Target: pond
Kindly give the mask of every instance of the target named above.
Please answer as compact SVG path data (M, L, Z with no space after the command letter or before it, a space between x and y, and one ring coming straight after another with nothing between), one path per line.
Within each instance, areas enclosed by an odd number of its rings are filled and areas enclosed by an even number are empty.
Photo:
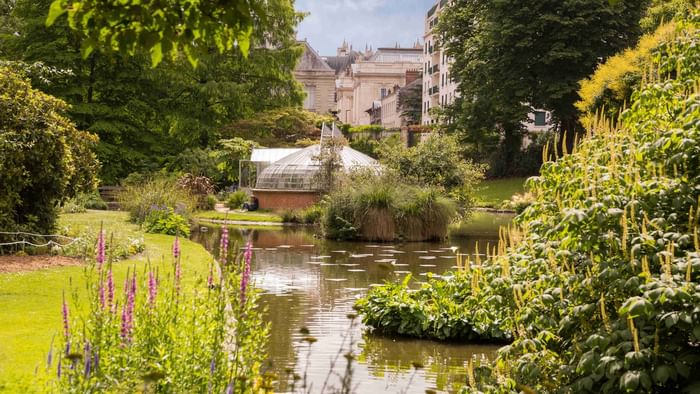
M241 246L249 238L255 247L251 271L257 287L263 291L262 302L267 309L266 318L271 324L271 335L268 349L274 373L281 377L275 390L279 392L292 391L292 386L285 379L291 370L300 375L306 374L312 392L319 392L327 381L326 392L331 392L330 387L338 388L347 363L343 355L352 348L354 356L352 382L353 392L425 393L429 388L438 392L456 392L466 379L465 365L473 356L493 358L499 346L484 344L459 344L401 338L392 338L368 334L358 319L353 323L348 317L357 298L365 294L371 286L376 286L387 280L399 280L410 272L417 281L423 280L429 275L439 275L456 265L456 253L474 253L477 246L482 251L497 242L497 230L487 236L481 235L477 238L456 238L447 243L372 244L327 241L315 238L313 229L300 227L279 229L252 229L230 226L230 238ZM193 233L192 239L202 244L217 256L221 227L201 223ZM318 341L311 345L303 341L302 326ZM420 362L424 367L416 371L411 367L413 362ZM299 382L294 389L301 391Z

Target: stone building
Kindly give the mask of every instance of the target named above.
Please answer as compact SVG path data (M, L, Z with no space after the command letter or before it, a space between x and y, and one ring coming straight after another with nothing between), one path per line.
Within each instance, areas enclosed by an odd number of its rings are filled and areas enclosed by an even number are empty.
M426 14L424 30L423 65L423 79L422 124L427 125L436 123L436 119L433 119L430 115L430 109L444 106L453 102L457 94L457 85L452 79L449 71L450 59L439 46L437 42L437 35L434 29L438 22L439 16L448 3L448 0L438 0L430 9Z
M381 101L397 86L404 86L412 81L407 79L407 72L418 72L421 68L422 52L421 48L380 48L368 57L361 57L351 64L339 75L336 83L337 91L337 107L339 120L352 125L367 125L371 123L370 115L367 111L372 108L376 101Z
M335 70L329 66L323 58L311 47L307 41L300 42L304 47L304 51L295 69L295 77L298 82L302 84L306 97L303 106L304 109L321 114L332 112L336 110L335 96L336 76Z

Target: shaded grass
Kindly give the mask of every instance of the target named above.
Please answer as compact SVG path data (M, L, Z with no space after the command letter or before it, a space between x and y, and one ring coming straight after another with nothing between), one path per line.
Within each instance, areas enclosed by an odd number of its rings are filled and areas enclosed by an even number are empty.
M40 382L45 379L46 357L53 336L58 341L62 324L61 313L62 295L65 290L71 314L85 304L85 272L91 268L87 265L40 270L31 272L0 274L0 348L0 392L33 392L46 391ZM175 237L159 234L145 234L146 251L130 259L114 263L113 268L117 292L121 290L128 269L135 269L141 274L148 260L166 274L172 272L171 247ZM124 212L91 211L86 213L63 215L60 219L60 226L68 226L97 232L102 221L108 234L113 232L115 237L122 237L134 232L136 226L127 223L128 214ZM183 288L187 288L206 275L213 257L199 244L183 239L181 243ZM78 306L72 302L71 289L75 290L79 298Z
M482 181L476 194L475 206L482 207L496 208L500 207L504 200L510 200L513 195L524 192L524 184L527 178L511 178L487 180Z
M466 221L451 225L449 229L450 236L462 237L477 236L489 236L498 237L500 226L506 227L510 224L515 216L514 214L507 214L477 211L472 213Z
M199 212L194 215L194 219L203 219L222 220L239 221L262 222L269 222L282 223L283 221L282 217L277 213L266 211L244 212L235 212L235 211L226 213L214 211L205 211L203 212Z

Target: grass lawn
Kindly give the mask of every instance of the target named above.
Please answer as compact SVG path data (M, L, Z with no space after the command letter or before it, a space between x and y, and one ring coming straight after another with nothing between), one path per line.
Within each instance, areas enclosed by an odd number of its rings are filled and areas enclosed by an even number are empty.
M527 178L506 178L504 179L485 180L479 185L479 189L476 194L477 198L476 206L481 207L485 207L496 208L500 206L504 200L510 200L513 195L524 191L524 184Z
M71 313L81 308L72 302L71 289L76 291L79 297L84 300L86 266L73 266L19 273L0 274L0 364L0 392L29 392L46 391L39 382L45 378L46 357L53 337L60 335L62 322L61 315L62 294L65 290ZM144 234L146 248L145 252L126 260L115 262L113 268L116 283L123 283L127 269L135 269L141 274L147 261L157 266L161 272L172 272L171 247L175 237L155 234ZM127 222L126 212L91 211L87 213L65 215L60 218L59 228L70 227L74 229L93 229L97 232L102 221L107 234L114 233L114 237L126 237L138 232L138 228ZM209 265L214 258L199 244L181 239L183 287L207 275Z
M497 237L501 226L506 227L511 223L515 215L509 214L476 211L472 213L468 220L454 225L450 226L450 236L463 237L477 237L481 236L490 237Z
M203 212L195 213L194 217L200 219L226 220L235 221L262 222L267 222L282 223L283 221L282 217L274 212L266 211L244 212L237 212L233 211L226 213L214 211L207 211Z

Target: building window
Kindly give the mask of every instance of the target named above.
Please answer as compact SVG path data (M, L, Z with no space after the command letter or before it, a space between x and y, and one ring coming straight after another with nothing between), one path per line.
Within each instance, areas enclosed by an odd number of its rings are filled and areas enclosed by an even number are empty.
M306 95L303 106L306 110L314 111L315 109L315 86L309 85L305 85L304 88Z
M387 88L380 88L380 99L382 99L387 96L388 92L387 93Z
M535 111L534 114L534 120L535 126L546 126L546 113L543 111Z

